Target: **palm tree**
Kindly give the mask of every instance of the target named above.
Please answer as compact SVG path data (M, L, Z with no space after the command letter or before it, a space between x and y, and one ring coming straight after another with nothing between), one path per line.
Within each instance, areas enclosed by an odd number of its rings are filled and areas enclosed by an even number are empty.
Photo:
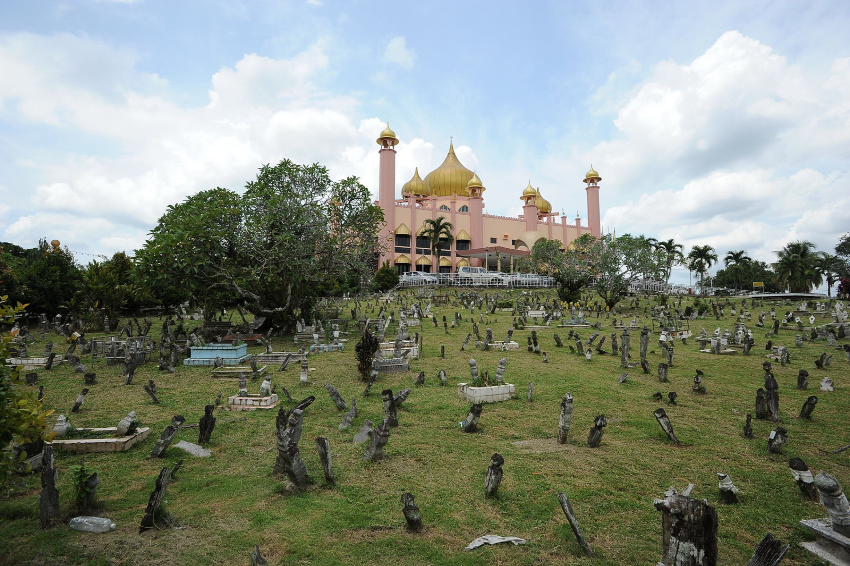
M689 253L687 257L687 266L690 270L698 273L700 277L700 288L703 288L704 279L707 274L709 268L719 260L714 248L709 245L702 246L694 246Z
M823 278L816 266L818 255L815 249L815 244L809 241L798 241L787 243L782 250L776 251L778 259L774 267L779 283L790 292L806 293L823 282Z
M737 288L740 288L740 282L737 277L739 274L740 270L748 266L752 263L752 259L747 254L746 250L740 250L738 251L728 251L724 259L724 265L728 268L733 271L735 278L735 284Z
M665 255L665 269L666 277L665 282L669 282L673 265L684 260L684 257L682 251L684 245L675 243L673 238L665 241L661 241L651 238L651 245L657 250L662 250Z
M445 243L450 247L454 239L452 232L453 225L442 216L435 219L426 219L424 222L424 227L420 234L421 236L429 238L429 242L432 255L434 262L435 273L439 273L439 257L444 242L441 239L445 240Z
M825 278L829 297L831 297L831 287L839 280L841 276L846 274L848 270L848 266L842 258L822 251L815 260L815 267L821 274Z

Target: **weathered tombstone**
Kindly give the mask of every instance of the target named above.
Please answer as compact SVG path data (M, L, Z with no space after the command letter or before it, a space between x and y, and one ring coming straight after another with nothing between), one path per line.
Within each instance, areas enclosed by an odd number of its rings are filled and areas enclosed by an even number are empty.
M135 411L131 411L128 415L121 419L117 425L116 430L116 434L119 438L133 433L137 429L138 423ZM64 418L61 414L59 418Z
M779 540L774 538L772 534L768 533L762 540L756 548L752 557L746 566L778 566L789 549L790 545L784 544Z
M817 404L818 400L817 396L812 395L808 397L804 403L799 414L799 418L811 418L811 415L814 409Z
M141 522L139 532L143 532L148 529L157 527L157 521L163 519L160 512L160 506L165 496L167 486L169 482L170 476L168 467L163 467L157 478L154 491L151 492L144 516Z
M779 454L787 441L788 437L787 432L783 427L779 427L770 433L768 440L768 450L770 453Z
M438 377L440 381L440 385L443 386L447 385L447 376L445 370L440 370Z
M324 437L317 437L316 439L317 449L321 464L323 468L325 477L327 482L332 485L335 485L335 479L332 468L332 458L329 440Z
M394 396L392 390L386 389L381 392L383 406L385 414L384 422L391 427L397 427L398 425L397 409Z
M761 420L767 418L769 414L767 403L767 396L765 390L762 388L758 388L756 395L755 410L755 414L756 418Z
M660 563L666 566L717 566L717 530L718 522L716 510L704 500L697 500L674 492L663 499L655 499L654 504L655 508L663 513L662 520L663 537L662 542L662 558Z
M642 359L640 362L641 367L644 374L646 375L650 374L650 367L648 362L646 359ZM625 367L627 366L622 366Z
M677 401L677 393L673 391L669 392L668 391L667 399L668 397L668 403L672 405L676 405L677 404L676 399Z
M339 430L343 430L349 428L352 423L354 418L356 418L358 413L356 403L356 398L353 398L352 401L351 406L347 412L344 416L342 421L338 427Z
M47 360L45 364L45 370L51 370L56 356L56 352L50 352L47 356Z
M472 404L469 410L466 419L461 423L461 427L464 432L471 433L476 432L482 411L482 403Z
M373 427L374 423L370 420L366 419L353 439L354 444L358 444L364 442L370 439L373 431Z
M746 438L752 438L753 436L752 423L751 425L752 415L747 413L746 419L743 430L743 433Z
M814 477L808 465L798 456L789 460L789 467L794 478L801 492L809 499L814 501L818 501L818 493L814 483Z
M659 381L663 383L668 382L668 364L661 362L658 366L658 371Z
M778 384L772 374L773 373L768 373L765 377L766 401L768 412L768 416L772 421L777 422L780 420L779 411L779 405Z
M571 423L573 408L573 396L568 392L562 397L558 429L558 444L566 444L568 441L568 436Z
M814 478L814 483L819 492L821 502L826 508L832 524L832 529L837 533L846 537L850 538L850 505L841 485L836 478L822 471Z
M76 400L74 405L71 411L75 413L79 411L80 408L83 404L89 391L88 388L84 388L81 392Z
M329 396L336 406L338 410L342 411L347 409L346 403L335 387L330 383L326 383L325 387L328 392Z
M604 432L604 427L607 426L607 418L603 415L598 415L594 421L594 426L590 429L587 442L589 447L594 448L598 447L600 445Z
M216 420L214 415L215 405L205 405L204 414L199 421L199 431L198 444L204 444L210 442L211 435L215 426Z
M161 457L173 441L177 434L181 425L185 422L185 418L181 415L174 415L172 418L171 424L167 426L161 434L160 438L156 442L151 453L151 457Z
M674 433L672 425L666 412L663 408L658 408L653 413L661 428L665 433L669 439L679 445L679 440Z
M576 538L586 555L593 557L595 555L586 540L581 529L571 505L571 504L565 494L561 493L558 496L561 507L567 519Z
M402 494L401 499L403 506L402 510L406 521L408 530L415 531L421 530L422 525L421 518L421 514L412 494L410 492Z
M827 376L822 379L820 385L820 391L830 392L834 391L834 385L832 379Z
M302 384L308 384L308 377L309 365L306 359L301 361L300 382Z
M806 370L800 369L798 374L797 381L797 389L801 390L805 390L808 388L809 382L808 383L809 374Z
M719 480L718 487L723 501L728 504L735 504L739 503L738 495L739 489L734 484L727 474L723 473L717 473Z
M155 404L159 404L159 400L156 394L155 393L155 389L153 388L149 385L144 385L143 387L144 391L148 394L151 399Z
M425 372L421 370L417 377L415 384L418 386L424 385L425 383Z
M267 566L268 564L267 560L262 556L260 550L259 545L255 545L255 548L249 553L249 557L251 561L251 566Z
M287 412L281 409L276 420L277 432L277 447L278 453L273 470L273 475L285 474L296 487L306 487L309 483L306 467L300 457L299 444L302 431L303 410L297 408Z
M533 392L534 386L533 382L529 382L528 387L528 394L527 396L528 402L533 402Z
M504 457L497 453L494 453L491 458L491 463L487 470L485 478L485 495L488 497L495 495L503 476L503 472L502 467L504 463Z
M56 487L56 483L58 478L58 472L54 465L54 455L52 446L46 445L43 450L42 458L41 481L42 490L39 496L39 516L41 528L46 528L52 525L59 515L59 493Z
M383 447L387 444L390 434L390 426L385 418L381 425L380 425L369 433L371 441L364 454L364 460L371 461L375 461L380 460L383 456Z
M563 342L557 333L554 333L553 337L556 345L556 347L562 348L563 346Z

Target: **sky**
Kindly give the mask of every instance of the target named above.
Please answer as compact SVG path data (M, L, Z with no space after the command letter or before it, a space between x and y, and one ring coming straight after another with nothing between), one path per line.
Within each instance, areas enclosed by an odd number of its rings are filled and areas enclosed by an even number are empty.
M735 249L767 262L789 241L809 240L828 253L850 227L850 4L845 1L527 1L393 2L312 0L180 0L30 0L0 3L0 240L32 248L40 238L61 240L81 263L141 248L167 207L203 190L221 186L240 193L262 165L286 159L326 165L335 180L355 175L378 196L378 135L388 122L399 138L396 171L399 190L417 167L423 177L441 163L452 139L461 163L476 171L485 187L485 211L513 217L521 212L520 194L529 182L566 217L587 216L583 176L591 165L599 172L603 231L676 240L688 252L692 245L712 245L720 257ZM688 270L678 269L673 281L687 282Z

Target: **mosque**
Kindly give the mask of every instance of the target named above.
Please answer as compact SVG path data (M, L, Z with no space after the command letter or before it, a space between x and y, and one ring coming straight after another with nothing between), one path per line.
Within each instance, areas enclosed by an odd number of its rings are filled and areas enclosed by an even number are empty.
M387 260L401 273L412 271L450 273L460 266L482 266L493 271L513 271L516 258L529 254L536 241L543 238L559 240L564 248L584 233L600 237L599 174L591 167L584 179L588 214L587 225L582 227L580 216L572 222L553 211L552 206L531 183L517 196L523 203L523 213L518 218L485 214L483 195L486 189L477 175L461 164L451 143L446 158L440 166L422 178L417 167L411 179L401 187L401 198L397 198L395 178L396 134L387 126L376 140L379 146L379 197L377 203L383 210L386 223L379 237L387 244L378 264ZM434 265L428 238L421 236L425 220L443 217L451 223L454 240L450 246L443 245L438 265Z

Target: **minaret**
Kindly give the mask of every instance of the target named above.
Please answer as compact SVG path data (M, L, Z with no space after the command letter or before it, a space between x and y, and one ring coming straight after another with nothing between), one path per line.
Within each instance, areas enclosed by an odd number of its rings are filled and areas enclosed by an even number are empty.
M583 181L587 184L586 191L588 215L588 226L593 237L601 237L601 223L599 197L599 189L598 182L602 180L598 173L591 167Z
M526 228L525 226L526 231L537 231L538 215L537 198L538 194L537 190L532 187L529 180L528 186L524 190L520 199L524 201L523 212Z
M386 223L378 238L384 242L386 249L381 256L380 264L387 259L394 257L394 232L396 228L395 215L395 158L396 152L394 148L399 142L396 136L387 123L387 127L382 131L376 142L381 148L379 152L379 205L383 211Z
M470 244L472 249L484 247L483 226L483 199L482 194L485 189L476 173L472 177L467 184L467 189L469 193L469 198L468 203L470 218ZM473 259L470 265L475 266L482 266L486 267L481 260L477 260Z

